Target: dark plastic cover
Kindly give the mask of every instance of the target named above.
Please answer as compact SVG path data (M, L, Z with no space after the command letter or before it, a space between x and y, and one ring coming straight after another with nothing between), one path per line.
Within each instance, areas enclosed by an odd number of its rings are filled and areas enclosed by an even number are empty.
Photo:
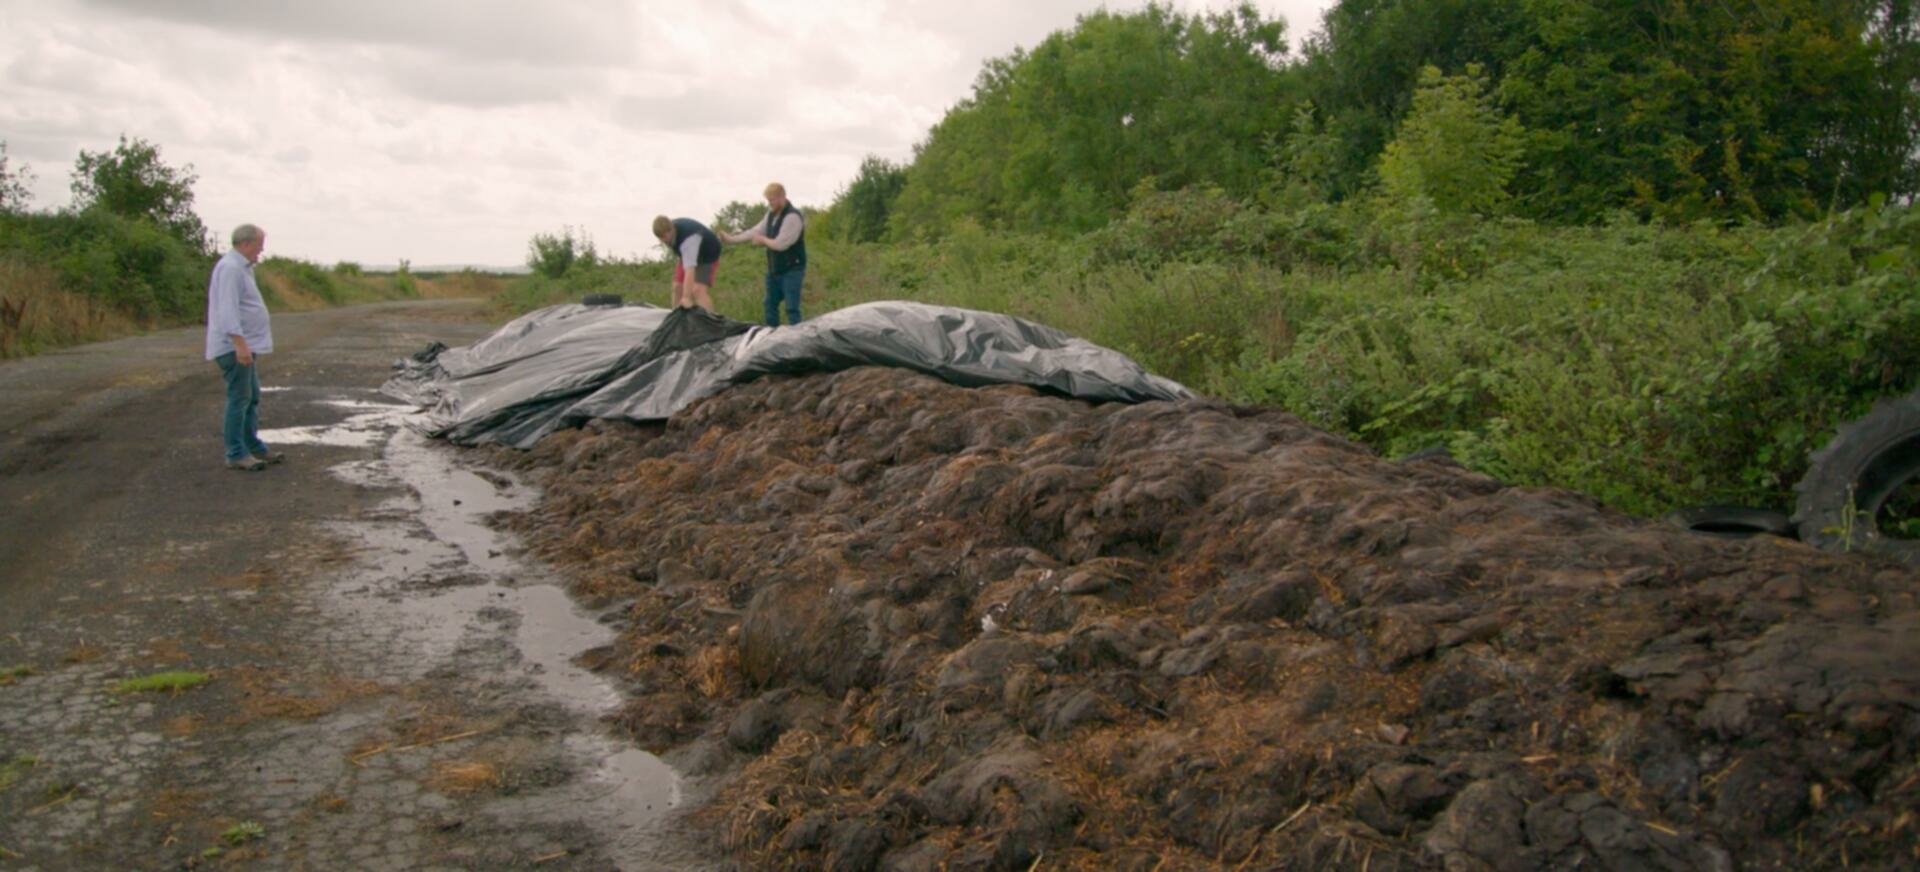
M569 304L544 308L518 318L482 341L460 349L434 345L398 362L383 392L428 409L409 426L460 444L500 443L526 449L557 428L599 417L637 422L662 420L700 399L766 374L824 372L874 364L915 369L961 385L1020 384L1060 395L1095 401L1135 402L1189 398L1194 395L1180 384L1149 373L1128 357L1046 326L1007 315L890 300L854 306L780 329L752 326L697 309L667 310L644 306L608 308Z

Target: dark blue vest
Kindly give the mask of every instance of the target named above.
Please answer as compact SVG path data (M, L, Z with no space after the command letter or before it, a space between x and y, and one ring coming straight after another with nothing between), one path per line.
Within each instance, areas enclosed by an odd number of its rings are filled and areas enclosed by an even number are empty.
M690 235L698 235L701 240L696 259L696 264L716 263L720 258L722 247L720 238L705 225L692 219L680 218L672 221L675 232L673 250L676 261L680 256L680 248Z
M804 239L805 238L804 219L801 232L794 244L784 251L768 250L768 273L776 275L806 268L807 255ZM782 211L768 214L764 234L770 238L777 237L781 224L789 214L798 215L799 213L789 200L784 206Z

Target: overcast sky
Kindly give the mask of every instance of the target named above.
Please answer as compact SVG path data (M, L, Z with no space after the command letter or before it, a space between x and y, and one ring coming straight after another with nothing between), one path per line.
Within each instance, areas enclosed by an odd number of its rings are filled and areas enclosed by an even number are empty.
M656 213L708 219L729 200L755 201L766 182L780 179L798 204L825 207L869 153L902 162L950 106L967 95L984 60L1030 46L1093 9L1134 10L1144 4L1061 0L823 0L817 2L585 0L538 4L505 0L333 0L323 3L226 0L37 0L0 4L0 134L13 167L30 166L34 209L67 205L71 169L80 150L109 151L122 133L155 143L167 164L196 171L196 211L222 238L237 222L252 221L269 230L268 252L323 262L516 265L533 233L583 227L603 253L630 256L654 244L645 227ZM1286 19L1296 50L1333 0L1259 0L1262 12ZM1181 10L1227 8L1226 0L1175 0Z

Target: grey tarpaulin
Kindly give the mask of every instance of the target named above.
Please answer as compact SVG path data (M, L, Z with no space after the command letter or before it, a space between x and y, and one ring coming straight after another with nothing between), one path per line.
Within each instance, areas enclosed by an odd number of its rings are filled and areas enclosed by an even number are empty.
M871 365L911 368L962 385L1023 384L1055 394L1097 401L1138 402L1192 397L1186 387L1148 372L1128 357L1055 329L1006 315L907 302L875 302L838 310L790 327L754 327L699 310L558 305L524 315L472 346L449 349L437 344L399 362L383 392L426 409L410 426L460 444L502 443L526 449L555 429L599 417L641 422L662 420L695 401L766 374L821 372Z

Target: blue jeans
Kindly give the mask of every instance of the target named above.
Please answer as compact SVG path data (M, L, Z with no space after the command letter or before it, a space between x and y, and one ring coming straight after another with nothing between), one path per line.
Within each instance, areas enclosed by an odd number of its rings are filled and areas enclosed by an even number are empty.
M226 460L231 461L242 459L250 455L266 455L269 448L258 438L258 409L261 393L257 371L257 356L255 365L239 365L234 351L215 358L224 376L226 401L223 423L223 433Z
M798 324L802 320L800 307L801 291L804 269L798 269L779 274L769 273L765 276L764 323L768 326L779 326L779 307L784 298L789 324Z

